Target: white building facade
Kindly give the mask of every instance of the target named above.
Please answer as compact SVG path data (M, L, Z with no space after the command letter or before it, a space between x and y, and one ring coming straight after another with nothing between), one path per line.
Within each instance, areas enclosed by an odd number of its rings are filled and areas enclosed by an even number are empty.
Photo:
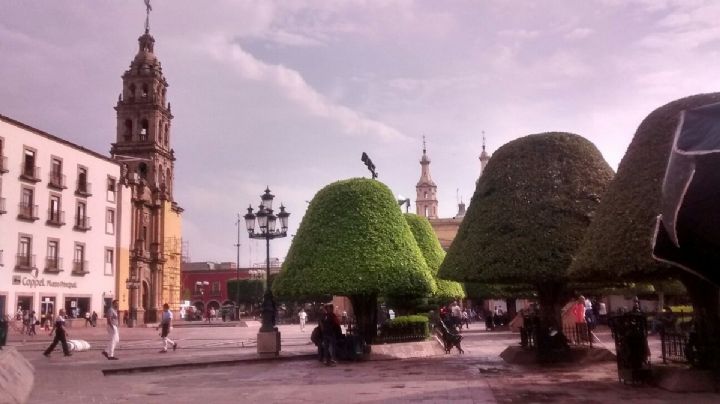
M18 309L37 312L38 318L47 313L57 313L60 308L65 309L69 317L83 317L85 313L95 312L102 318L106 308L124 286L117 276L121 266L126 266L129 248L130 191L122 185L120 164L109 158L4 116L0 115L0 315L14 315Z

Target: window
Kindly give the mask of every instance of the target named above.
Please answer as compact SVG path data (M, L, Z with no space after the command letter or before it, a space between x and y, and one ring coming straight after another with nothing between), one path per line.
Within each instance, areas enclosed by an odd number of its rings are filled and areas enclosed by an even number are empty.
M91 193L90 184L88 181L88 170L86 167L78 166L78 170L77 185L76 193L85 196L89 196Z
M105 230L107 234L114 234L115 232L115 211L112 209L107 209L106 212L106 228Z
M20 235L19 240L17 257L17 263L16 268L23 269L29 269L34 267L34 261L32 253L32 237L28 235Z
M149 130L149 124L147 119L143 119L141 122L141 126L139 134L140 136L140 141L146 141L148 140Z
M52 187L59 188L65 188L65 183L64 176L62 173L62 160L58 158L54 157L51 160L51 167L48 185Z
M49 239L48 242L46 260L46 271L52 272L53 271L59 271L61 268L60 262L58 254L59 248L59 241L55 239Z
M60 225L64 224L64 213L61 209L61 199L60 195L51 194L48 212L48 223L51 224Z
M132 139L133 123L131 119L126 119L124 125L124 130L123 137L125 141L131 141Z
M87 263L85 260L85 245L81 243L75 243L73 259L73 271L77 273L87 273Z
M105 275L110 276L114 275L114 250L111 248L105 248L104 259L104 273Z
M212 283L212 287L211 291L212 295L216 295L220 294L220 282L218 281L213 281Z
M75 220L75 230L90 230L90 218L86 214L86 203L83 201L77 201Z
M116 194L116 179L112 177L108 177L107 180L107 192L106 194L108 203L109 202L115 202Z
M27 178L32 179L36 178L35 151L31 149L24 149L24 153L22 171L22 175Z
M4 139L0 137L0 174L8 172L7 163L7 158L4 154Z
M23 187L21 191L21 200L19 206L18 217L22 219L29 220L37 220L37 205L34 204L34 189L27 187Z

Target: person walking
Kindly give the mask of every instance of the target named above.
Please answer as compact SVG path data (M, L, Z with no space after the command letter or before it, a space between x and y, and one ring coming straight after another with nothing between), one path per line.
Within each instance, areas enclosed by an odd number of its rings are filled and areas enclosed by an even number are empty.
M304 329L307 318L307 314L304 310L302 308L298 314L301 331L302 332L304 332Z
M173 351L177 350L177 343L169 338L168 337L170 331L172 326L173 315L169 308L169 306L166 302L163 306L163 310L161 318L161 322L156 329L163 328L160 335L163 341L163 347L158 353L167 353L168 345L172 345Z
M115 360L119 359L115 355L115 351L116 347L119 342L118 317L118 301L113 299L110 309L106 312L106 317L108 336L108 344L106 350L102 351L102 354L109 360Z
M91 317L91 322L93 327L96 327L97 323L97 320L98 316L96 312L94 310Z
M88 325L92 326L91 316L89 311L87 311L84 313L85 323L85 327L88 327Z
M53 327L49 334L50 335L55 334L53 341L49 347L44 351L43 356L50 357L51 352L54 350L58 343L61 343L62 349L65 357L73 355L70 352L69 347L67 342L67 338L69 335L66 331L65 327L64 310L60 309L58 315L55 320Z
M28 335L31 336L35 336L36 334L36 327L39 323L37 316L35 311L31 311L30 315L29 316L29 328Z

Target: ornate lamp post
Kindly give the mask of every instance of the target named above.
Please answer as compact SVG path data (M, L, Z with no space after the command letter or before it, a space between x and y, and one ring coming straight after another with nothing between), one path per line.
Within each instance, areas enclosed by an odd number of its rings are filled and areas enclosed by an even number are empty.
M274 197L270 192L268 187L261 197L261 203L255 215L251 206L247 209L248 213L244 216L250 239L264 239L266 242L266 275L265 290L262 308L262 325L261 332L267 332L276 331L275 324L276 307L270 287L269 283L270 269L270 255L269 248L271 239L286 237L287 233L289 213L285 211L285 207L281 205L280 211L277 216L273 213L272 204ZM280 229L276 229L278 218L280 221ZM259 233L255 232L256 221L259 228Z
M126 280L126 287L129 292L129 309L128 322L127 326L131 327L135 327L137 324L137 315L138 293L140 286L139 271L137 267L131 268L129 276Z

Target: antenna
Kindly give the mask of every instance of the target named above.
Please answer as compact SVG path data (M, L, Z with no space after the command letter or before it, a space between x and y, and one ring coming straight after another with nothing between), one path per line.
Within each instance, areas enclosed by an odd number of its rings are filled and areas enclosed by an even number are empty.
M482 150L485 151L486 147L486 143L485 132L483 129L482 134Z

